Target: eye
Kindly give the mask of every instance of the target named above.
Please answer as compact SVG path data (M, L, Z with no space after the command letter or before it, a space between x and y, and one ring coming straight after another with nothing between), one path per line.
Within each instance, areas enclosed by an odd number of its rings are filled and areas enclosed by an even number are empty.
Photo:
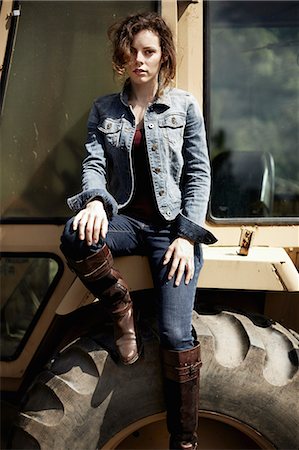
M151 49L147 49L146 51L145 49L145 54L147 55L151 55L156 52L154 51L156 50Z

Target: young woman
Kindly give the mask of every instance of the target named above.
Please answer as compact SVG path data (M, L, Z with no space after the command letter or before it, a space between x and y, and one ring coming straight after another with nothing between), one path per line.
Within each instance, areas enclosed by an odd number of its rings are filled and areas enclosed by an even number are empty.
M138 359L139 353L134 325L133 310L128 288L120 273L113 268L113 256L137 254L147 255L149 259L156 295L168 425L171 449L195 449L197 445L197 429L200 353L199 343L193 340L191 321L198 275L202 264L201 242L209 244L216 241L213 235L203 228L210 189L210 168L203 119L195 98L189 93L169 87L175 74L175 51L171 31L160 16L151 12L128 17L109 31L113 46L113 66L116 72L126 78L122 92L102 97L95 101L88 120L87 154L83 162L82 192L68 200L69 206L78 213L66 224L61 246L70 266L93 294L101 299L113 319L116 345L121 361L125 364L132 364Z

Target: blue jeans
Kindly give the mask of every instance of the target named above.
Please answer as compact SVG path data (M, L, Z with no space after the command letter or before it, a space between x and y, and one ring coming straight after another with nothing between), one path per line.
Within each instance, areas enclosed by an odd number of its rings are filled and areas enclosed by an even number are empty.
M156 295L157 311L160 340L161 345L165 348L179 351L188 349L193 347L192 325L192 314L198 277L203 263L201 246L197 243L194 248L194 264L195 268L193 279L186 285L183 277L179 286L175 286L173 278L170 282L167 278L169 267L162 264L163 258L168 247L176 237L172 225L167 223L160 225L149 224L122 214L117 214L109 223L109 228L105 241L114 256L135 255L148 255ZM89 246L78 238L77 232L74 232L72 227L73 219L70 219L67 223L61 239L62 244L61 248L66 256L75 260L81 260L98 251L103 244L103 240L95 245Z

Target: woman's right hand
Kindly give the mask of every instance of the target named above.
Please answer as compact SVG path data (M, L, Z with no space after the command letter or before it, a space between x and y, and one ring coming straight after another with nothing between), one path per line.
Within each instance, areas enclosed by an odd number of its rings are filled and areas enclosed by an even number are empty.
M80 241L85 239L88 246L98 243L99 237L105 238L107 233L108 227L108 221L106 213L103 204L100 200L93 200L87 204L85 208L78 213L75 217L73 222L73 226L74 232L78 230L78 234Z

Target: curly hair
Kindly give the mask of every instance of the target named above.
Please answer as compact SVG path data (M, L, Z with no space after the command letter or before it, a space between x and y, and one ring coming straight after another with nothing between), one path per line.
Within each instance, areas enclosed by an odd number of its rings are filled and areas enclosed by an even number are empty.
M108 35L113 47L112 62L113 68L118 75L123 76L125 73L125 67L131 59L131 48L134 37L137 33L143 30L149 30L157 34L160 40L162 56L162 62L159 77L159 91L163 91L164 88L168 86L175 76L176 68L176 55L172 32L162 17L158 14L154 12L147 12L128 16L123 20L111 26L108 30Z

